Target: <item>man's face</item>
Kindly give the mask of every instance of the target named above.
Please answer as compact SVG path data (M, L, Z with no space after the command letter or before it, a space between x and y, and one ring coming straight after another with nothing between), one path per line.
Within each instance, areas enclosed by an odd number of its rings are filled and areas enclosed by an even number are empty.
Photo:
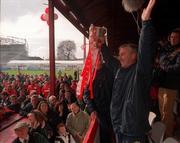
M61 134L65 134L66 133L66 129L65 126L62 126L58 128L59 133Z
M15 133L19 138L26 139L28 135L28 127L23 127L21 128L20 128L16 130L15 129Z
M55 105L57 100L56 101L56 97L50 97L49 101L51 105Z
M180 44L180 33L172 32L170 36L170 40L169 38L170 41L170 44L173 46Z
M119 58L121 65L121 67L126 68L127 68L131 65L135 63L136 59L136 53L129 47L125 47L123 48L119 48Z
M33 106L36 106L38 102L38 98L36 97L31 97L31 102Z
M10 99L10 101L12 104L16 104L17 102L17 98L14 97Z
M74 103L72 103L70 107L72 112L75 114L77 114L78 113L80 109L79 106Z
M28 119L28 120L31 126L33 126L36 121L37 121L34 115L35 114L30 113L27 115Z

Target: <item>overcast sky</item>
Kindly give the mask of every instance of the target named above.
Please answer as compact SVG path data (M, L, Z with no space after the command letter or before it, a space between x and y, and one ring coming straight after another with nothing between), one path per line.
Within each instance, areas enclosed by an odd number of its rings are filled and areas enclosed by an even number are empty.
M48 40L48 26L46 22L42 21L41 21L40 17L44 12L44 11L47 6L48 0L0 0L1 1L0 10L1 17L0 30L0 34L6 36L14 36L20 38L26 38L29 46L28 49L30 57L31 56L40 56L41 58L45 58L49 57ZM56 10L54 12L58 14L58 20L55 20L55 48L57 48L58 43L63 40L74 40L76 44L77 49L76 53L76 57L81 58L83 57L83 52L81 48L80 48L83 43L83 35L64 17L61 13Z

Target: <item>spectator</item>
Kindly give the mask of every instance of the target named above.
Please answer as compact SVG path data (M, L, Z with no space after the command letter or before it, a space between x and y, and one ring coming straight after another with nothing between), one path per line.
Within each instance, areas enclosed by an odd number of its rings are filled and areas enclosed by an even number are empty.
M14 128L15 133L17 136L17 138L11 143L49 143L47 139L43 136L37 132L31 133L33 134L29 133L29 128L27 123L23 122L18 122Z
M2 106L6 106L10 104L9 97L8 98L8 93L4 91L3 91L0 97L0 103Z
M31 111L28 115L28 119L30 123L30 131L31 133L36 132L40 133L41 134L45 137L50 141L51 140L53 135L53 131L52 129L46 121L47 121L47 120L40 111L36 110Z
M49 96L50 89L50 85L49 81L45 81L45 82L42 88L42 94L45 99Z
M52 95L48 98L50 109L54 110L55 105L57 101L57 100L56 96Z
M67 105L67 103L63 101L61 102L57 102L55 107L56 111L56 112L58 115L57 121L58 120L57 122L61 122L66 123L67 115L68 117L69 111Z
M172 31L169 38L170 42L170 46L171 50L166 52L160 53L160 62L161 76L160 81L159 96L158 94L159 100L159 105L161 115L161 119L163 123L164 122L166 126L166 133L167 137L169 137L173 135L173 127L174 121L173 108L178 91L178 89L180 89L179 83L180 79L180 29L176 29Z
M17 100L17 96L15 95L11 95L10 98L10 103L11 101L10 105L7 106L8 108L16 112L17 113L19 113L20 109L20 105Z
M39 101L38 96L37 95L33 95L31 98L31 99L30 103L26 104L20 112L20 115L24 116L28 116L26 115L31 112L33 110L37 108Z
M72 104L70 103L76 102L74 101L78 101L77 100L75 96L72 92L68 91L65 91L65 97L64 101L67 103L68 107Z
M113 131L111 122L110 113L110 104L112 93L113 78L112 74L103 62L103 60L101 56L100 56L97 68L96 76L93 82L93 92L94 98L92 99L90 99L90 91L88 90L86 90L84 95L84 99L87 105L88 110L90 113L92 119L97 118L98 118L99 123L100 127L100 143L108 143L112 142Z
M78 71L76 69L74 72L74 80L78 80Z
M73 102L75 103L72 103L70 107L72 112L72 113L69 114L66 121L66 125L68 130L73 136L76 142L77 143L82 143L83 140L85 136L89 126L89 118L88 114L80 110L79 104L77 102Z
M58 116L56 115L58 114L54 113L56 112L49 109L49 106L48 102L44 101L41 101L38 105L37 109L42 113L47 120L47 123L52 127L56 128L56 126L55 122Z
M68 132L67 131L64 123L59 123L57 126L57 128L58 136L56 136L55 141L55 143L76 143L72 135Z

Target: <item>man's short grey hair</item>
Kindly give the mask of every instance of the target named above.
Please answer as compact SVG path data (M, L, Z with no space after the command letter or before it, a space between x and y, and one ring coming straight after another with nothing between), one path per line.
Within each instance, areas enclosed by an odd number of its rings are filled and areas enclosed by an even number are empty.
M138 47L137 44L131 43L126 43L121 45L120 45L119 49L122 48L130 48L134 51L137 52L138 51Z

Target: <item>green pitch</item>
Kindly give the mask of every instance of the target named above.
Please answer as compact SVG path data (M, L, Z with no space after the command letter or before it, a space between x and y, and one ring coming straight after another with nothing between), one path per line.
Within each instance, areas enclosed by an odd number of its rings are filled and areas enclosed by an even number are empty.
M48 74L49 76L49 71L47 70L20 70L20 73L24 74L33 75ZM56 72L56 76L62 75L60 76L63 76L66 72L67 75L71 75L73 78L74 74L74 71L76 70L70 69L63 69L65 70L57 71ZM14 75L18 74L18 70L3 70L2 72L8 73L10 75Z

